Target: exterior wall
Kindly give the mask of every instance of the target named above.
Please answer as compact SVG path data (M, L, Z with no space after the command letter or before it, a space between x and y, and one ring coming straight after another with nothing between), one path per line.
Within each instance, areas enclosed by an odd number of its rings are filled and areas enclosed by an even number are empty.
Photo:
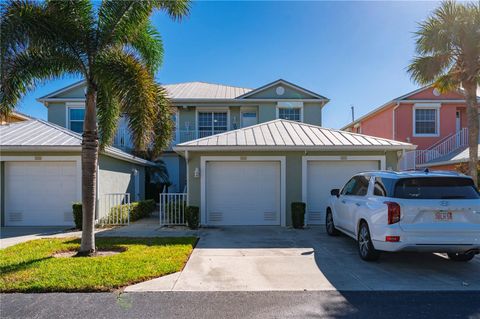
M67 117L66 110L66 105L63 101L63 103L58 102L60 103L49 103L48 106L48 113L47 117L48 121L63 127L67 127L66 118Z
M74 88L71 89L60 94L56 95L56 97L61 98L84 98L85 96L85 91L84 93L85 87L83 84L82 86Z
M309 124L320 126L322 125L322 104L320 103L304 103L303 112L303 122Z
M170 193L174 193L183 191L183 188L181 184L180 169L181 165L180 161L180 157L175 153L166 153L159 158L164 162L167 167L168 172L170 180L172 184L168 190Z
M434 89L434 88L430 87L415 94L408 97L407 100L447 100L464 99L464 97L462 94L455 92L451 92L443 93L438 96L437 96L433 93Z
M258 122L261 123L265 122L270 121L276 118L276 103L262 103L259 105L258 118Z
M140 201L145 198L145 167L113 158L104 155L100 155L99 162L99 195L110 193L130 193L131 201L134 201L135 187L134 182L135 178L132 171L135 169L139 172Z
M189 174L188 178L189 182L188 188L189 200L189 205L201 207L201 191L200 178L194 177L195 168L200 168L200 156L286 156L286 221L287 225L291 225L291 211L290 206L292 202L298 201L302 201L302 156L306 156L305 152L225 152L218 152L189 152ZM308 152L309 156L386 156L386 168L397 168L397 151L383 152L384 151L369 152L332 152L327 152ZM204 172L200 172L202 175Z
M4 161L0 162L0 226L4 226L5 224L5 212L4 193L4 167Z

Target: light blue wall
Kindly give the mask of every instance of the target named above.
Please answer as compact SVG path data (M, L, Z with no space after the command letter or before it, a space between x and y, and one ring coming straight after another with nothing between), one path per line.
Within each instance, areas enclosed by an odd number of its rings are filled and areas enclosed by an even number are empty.
M65 102L60 102L56 103L49 103L48 106L48 121L61 126L63 127L67 127L66 118L66 106Z

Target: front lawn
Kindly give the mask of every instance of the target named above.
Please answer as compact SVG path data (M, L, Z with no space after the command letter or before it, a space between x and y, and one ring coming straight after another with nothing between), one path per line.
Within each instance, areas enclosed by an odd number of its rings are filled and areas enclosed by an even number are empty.
M114 289L172 273L182 270L189 257L197 239L189 236L181 238L97 238L96 243L99 250L126 250L116 255L99 257L81 257L59 258L52 257L54 253L75 250L79 248L80 240L76 238L53 238L30 241L0 250L0 292L37 292L110 291Z

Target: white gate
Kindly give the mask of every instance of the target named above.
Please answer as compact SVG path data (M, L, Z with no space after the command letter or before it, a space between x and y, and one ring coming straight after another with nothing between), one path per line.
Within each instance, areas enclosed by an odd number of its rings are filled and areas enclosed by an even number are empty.
M187 204L187 193L160 193L160 209L159 213L160 217L160 225L185 225L186 223L185 215Z
M128 225L130 221L130 213L131 209L130 200L130 193L110 193L108 194L103 194L100 198L98 209L98 216L97 220L99 225Z

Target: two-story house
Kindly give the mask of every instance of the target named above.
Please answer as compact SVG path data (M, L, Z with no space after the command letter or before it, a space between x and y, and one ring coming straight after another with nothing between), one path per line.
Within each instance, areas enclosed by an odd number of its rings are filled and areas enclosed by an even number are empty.
M182 194L189 204L200 207L203 225L290 225L290 204L295 201L307 202L308 223L324 223L326 206L332 189L340 187L355 173L367 170L396 168L399 157L406 151L415 148L411 144L329 129L322 127L322 109L329 101L326 97L284 80L278 80L255 89L200 82L193 82L164 85L172 102L172 115L177 127L170 148L160 156L166 163L172 184L168 192ZM84 113L84 83L80 82L38 99L47 107L49 121L74 131L81 132ZM125 120L121 119L113 145L129 152L132 146Z
M401 96L390 101L343 127L342 130L386 138L411 143L419 146L416 150L406 154L400 163L399 169L411 169L425 167L432 167L440 169L453 169L456 163L468 160L468 155L460 159L459 155L469 152L464 152L468 145L468 126L465 97L460 91L456 92L441 93L431 86L427 86Z

